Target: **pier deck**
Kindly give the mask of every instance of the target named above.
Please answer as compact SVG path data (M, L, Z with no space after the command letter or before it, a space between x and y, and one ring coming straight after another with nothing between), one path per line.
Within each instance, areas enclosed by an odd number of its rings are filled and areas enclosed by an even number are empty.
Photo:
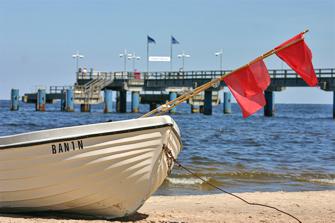
M107 100L112 100L111 95L102 99L101 91L117 91L117 111L122 112L126 112L126 91L132 92L132 100L137 102L131 106L136 108L132 111L138 111L138 103L150 104L151 109L158 104L162 104L171 99L195 88L224 74L231 72L230 70L189 71L173 72L144 72L140 73L136 72L107 72L95 71L91 70L92 71L83 73L80 69L77 73L77 80L74 86L58 87L51 87L50 92L46 93L46 103L51 103L55 100L60 99L62 100L66 98L64 94L67 88L73 91L73 103L77 104L81 104L85 111L89 111L91 104L97 104ZM272 116L274 104L274 92L283 90L287 87L307 87L306 83L291 69L270 69L269 72L271 79L271 84L265 92L266 99L268 103L264 110L266 116ZM191 105L204 106L204 110L211 114L211 106L220 103L217 92L221 90L227 85L222 81L216 86L214 86L201 96L191 101ZM319 88L326 91L333 91L335 101L335 68L323 68L319 69L314 69L319 81ZM25 102L30 103L35 103L37 99L37 93L31 93L24 96ZM230 96L227 95L226 103L230 103ZM334 118L335 116L335 104L334 106ZM206 109L209 105L210 109Z
M138 77L132 72L101 72L97 71L90 74L77 73L77 84L84 84L94 79L98 79L113 80L106 88L117 90L125 87L125 84L130 87L141 87L144 91L157 90L164 90L173 87L184 88L182 87L192 88L203 84L213 79L221 76L232 71L226 70L220 71L217 70L213 71L196 71L174 72L142 72ZM291 69L273 69L269 71L271 79L271 84L269 88L292 87L307 87L306 83ZM332 91L335 90L335 68L323 68L321 69L315 69L315 71L319 81L319 85L322 90ZM220 86L225 86L225 83L221 81Z

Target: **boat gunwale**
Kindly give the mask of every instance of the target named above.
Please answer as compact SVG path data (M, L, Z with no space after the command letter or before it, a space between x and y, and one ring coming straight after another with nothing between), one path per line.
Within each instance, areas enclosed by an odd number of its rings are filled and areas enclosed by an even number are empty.
M39 145L64 141L78 140L88 138L104 136L110 135L121 134L140 131L168 127L172 127L171 129L177 137L178 140L181 146L183 145L182 142L180 135L174 126L175 125L177 124L173 123L166 123L164 124L156 125L137 128L128 129L112 131L99 133L95 133L84 135L68 137L53 139L46 140L42 141L31 142L25 143L13 144L2 146L0 144L0 151L2 150L16 148L24 148L32 146Z

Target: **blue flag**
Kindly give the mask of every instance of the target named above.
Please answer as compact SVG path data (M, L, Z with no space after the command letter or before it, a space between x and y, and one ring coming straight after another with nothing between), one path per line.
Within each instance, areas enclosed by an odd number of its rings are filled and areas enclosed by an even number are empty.
M171 44L179 44L179 40L178 42L172 35L171 37Z
M154 39L149 36L147 36L147 43L154 43L155 44L156 43Z

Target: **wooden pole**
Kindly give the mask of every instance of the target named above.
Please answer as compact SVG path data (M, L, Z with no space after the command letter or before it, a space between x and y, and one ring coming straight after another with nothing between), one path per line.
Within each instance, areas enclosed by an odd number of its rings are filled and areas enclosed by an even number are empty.
M294 41L277 49L273 49L267 52L256 58L250 62L232 71L210 81L196 88L192 91L188 93L182 95L173 100L170 101L147 113L140 117L141 118L148 117L154 114L159 113L156 115L161 115L165 113L183 102L205 90L220 82L226 77L240 70L245 68L250 65L255 63L268 57L280 51L285 49L290 46L298 42L303 40L304 37L302 38ZM304 34L308 32L309 31L308 29L303 32L300 34Z

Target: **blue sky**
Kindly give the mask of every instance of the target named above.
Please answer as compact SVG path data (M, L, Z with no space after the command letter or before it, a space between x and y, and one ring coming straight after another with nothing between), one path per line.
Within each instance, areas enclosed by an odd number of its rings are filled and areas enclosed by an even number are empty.
M146 70L146 36L149 35L155 39L157 44L150 47L151 55L169 55L170 34L174 36L181 44L174 46L174 56L184 51L192 56L185 62L185 70L201 70L218 69L220 63L213 53L223 47L223 65L224 69L232 69L244 64L308 27L311 31L305 38L313 53L313 63L316 68L335 67L335 1L331 0L291 0L273 1L269 0L199 1L195 0L143 1L138 0L84 1L66 0L48 1L0 0L0 100L9 98L11 88L19 88L21 94L33 90L36 85L65 85L74 84L75 61L70 56L78 50L86 57L79 62L83 66L105 71L118 71L123 69L123 63L118 55L126 48L143 58L137 64L139 70ZM276 100L280 103L332 103L332 94L316 88L290 88L280 93L276 93ZM282 68L282 63L275 57L265 60L269 69ZM155 63L150 66L152 70L169 70L169 63ZM181 67L181 60L175 59L173 67L177 68ZM132 69L129 63L128 69Z

